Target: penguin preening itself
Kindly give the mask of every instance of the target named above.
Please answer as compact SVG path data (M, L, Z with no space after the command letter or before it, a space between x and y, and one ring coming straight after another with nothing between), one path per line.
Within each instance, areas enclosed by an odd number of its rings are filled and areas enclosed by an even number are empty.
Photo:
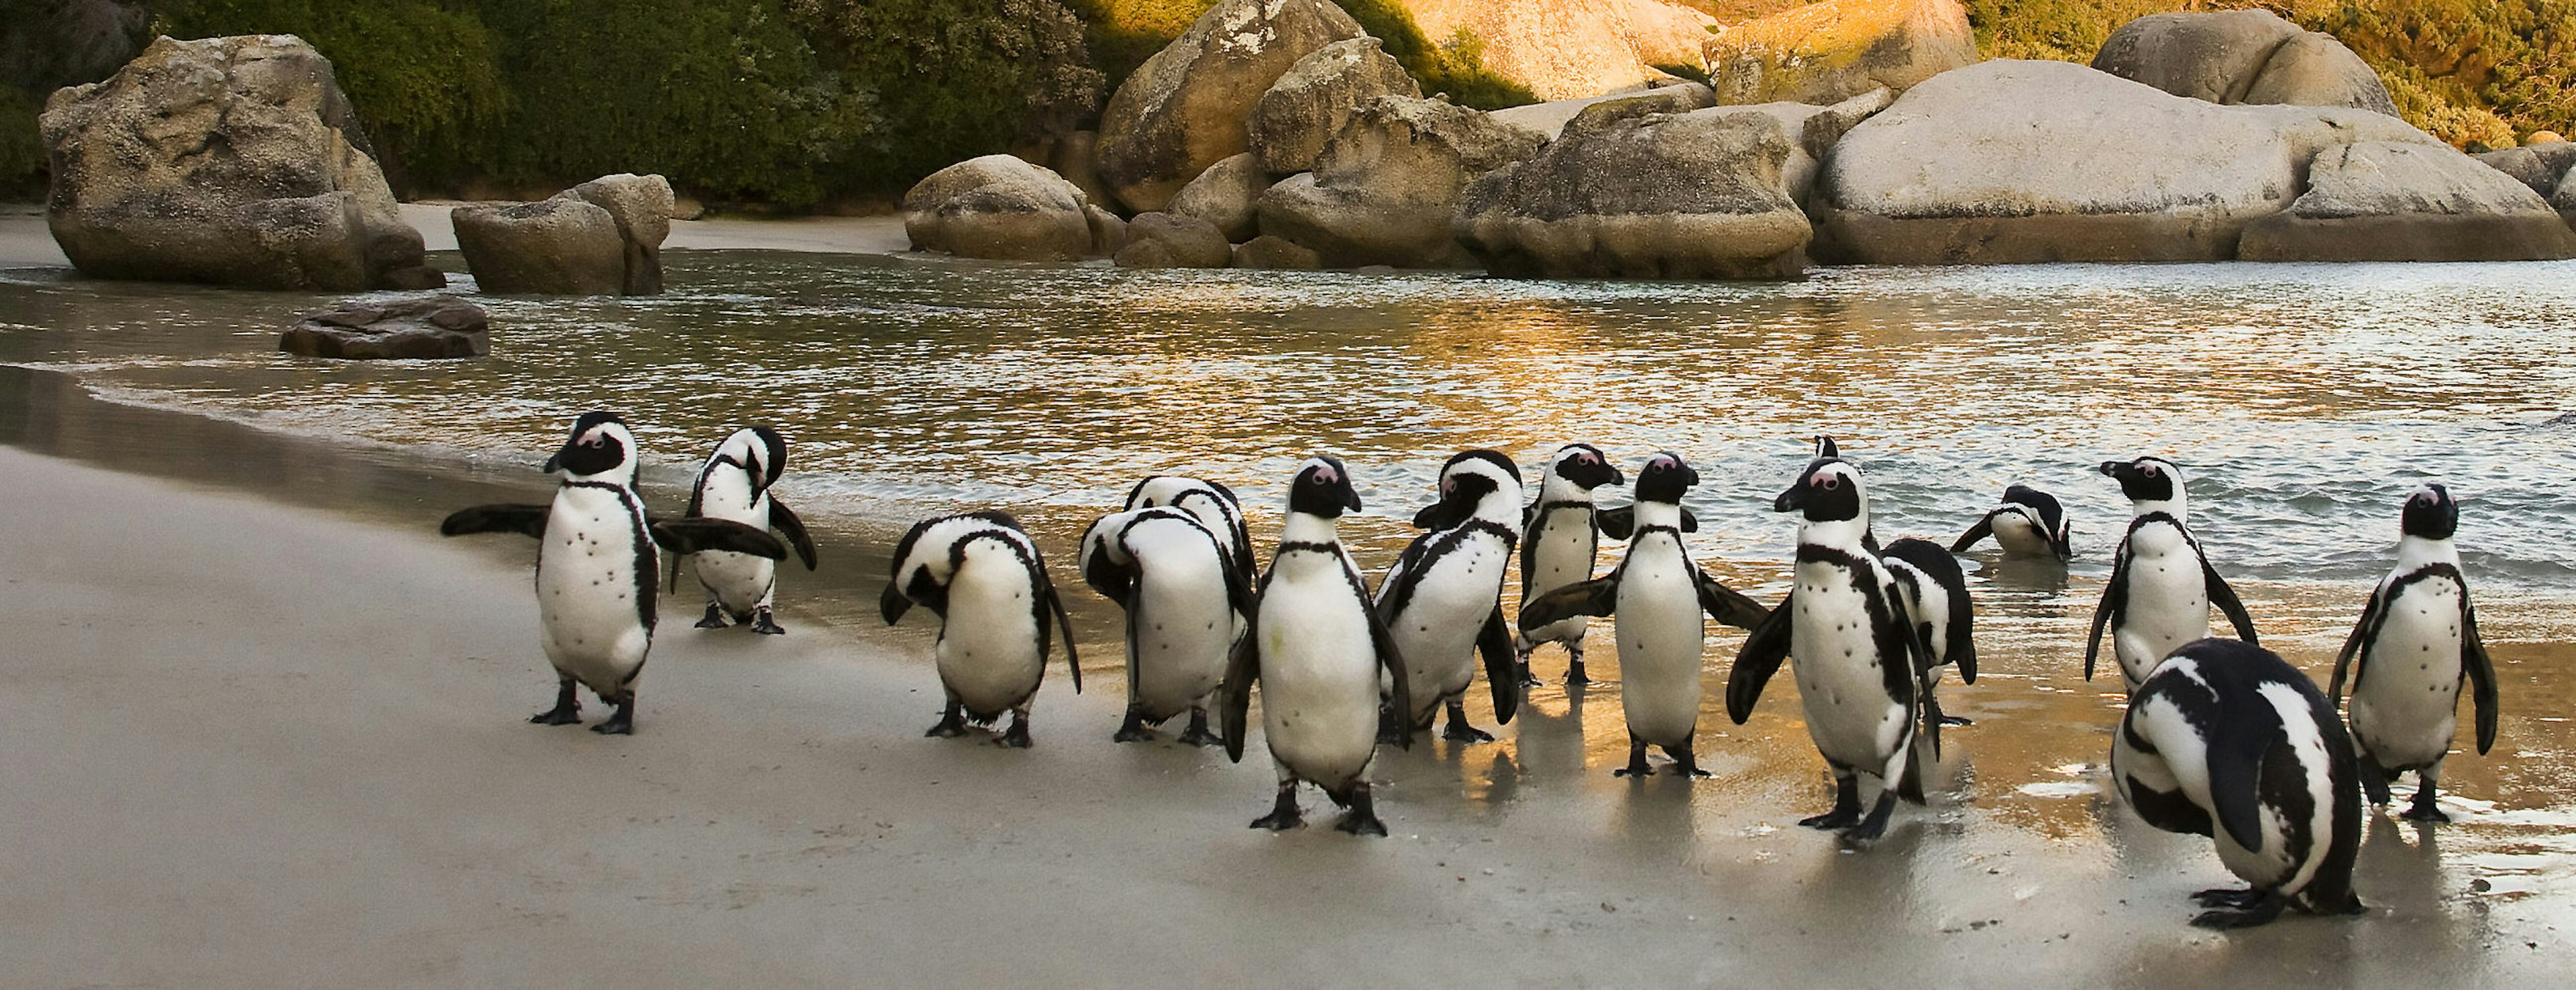
M2087 681L2093 678L2103 631L2110 630L2115 656L2128 688L2133 694L2159 662L2180 646L2209 636L2211 609L2224 612L2242 641L2256 643L2255 626L2231 587L2211 566L2186 524L2186 495L2183 474L2172 462L2148 456L2126 462L2103 462L2100 472L2117 480L2136 512L2118 547L2112 572L2088 634L2085 670Z
M1362 503L1341 461L1318 456L1304 463L1290 484L1281 542L1259 584L1246 632L1235 644L1224 683L1221 722L1228 759L1239 763L1245 745L1251 689L1261 686L1266 743L1280 779L1273 811L1250 825L1283 831L1303 824L1294 789L1300 780L1314 783L1348 812L1336 828L1354 834L1388 834L1373 809L1368 773L1379 741L1381 669L1391 681L1392 709L1410 711L1408 669L1338 536L1338 520L1344 511L1359 511ZM1396 743L1410 748L1412 724L1398 719Z
M1991 536L2007 557L2053 559L2062 562L2071 559L2070 529L2062 506L2054 496L2026 485L2012 484L2006 489L1999 504L1956 540L1950 548L1953 553L1962 553Z
M2174 650L2134 693L2114 742L2111 771L2123 800L2157 829L2213 837L2222 863L2252 886L2247 890L2206 890L2193 896L2208 911L2193 920L2198 927L2229 928L2265 925L2288 906L2317 914L2354 914L2363 910L2350 885L2360 841L2361 812L2354 750L2327 697L2303 674L2270 651L2237 640L2203 639Z
M2352 674L2349 725L2357 753L2361 781L2373 805L2388 805L2394 774L2411 769L2419 773L2419 788L2403 818L2425 822L2449 821L2433 801L2439 776L2455 734L2459 687L2464 681L2472 688L2478 754L2489 752L2497 732L2498 704L2495 673L2481 637L2453 538L2458 520L2458 507L2444 485L2429 482L2410 495L2401 512L2402 537L2395 569L2374 588L2360 620L2339 651L2327 694L2330 703L2341 698L2349 665Z
M1224 675L1229 655L1244 620L1253 610L1249 584L1233 564L1224 539L1188 510L1155 506L1110 514L1097 521L1083 536L1078 564L1086 583L1121 607L1125 615L1128 703L1124 723L1112 739L1119 742L1152 740L1152 728L1185 710L1192 716L1179 742L1198 746L1222 743L1208 723L1208 705Z
M592 730L606 734L632 733L637 678L646 660L657 619L658 545L682 554L718 550L777 560L787 550L768 532L719 519L651 519L634 487L638 464L633 434L616 414L592 411L578 418L565 444L542 467L564 476L550 505L496 504L469 507L445 517L439 529L444 536L514 531L540 540L536 577L542 646L559 679L555 706L529 719L539 725L578 724L577 683L588 687L615 711Z
M1141 480L1130 491L1126 506L1130 510L1153 507L1172 507L1188 511L1221 537L1231 562L1248 585L1258 573L1247 526L1238 497L1225 485L1204 479L1174 475L1152 475Z
M1439 501L1417 513L1412 522L1427 531L1411 541L1380 582L1373 603L1408 665L1411 707L1389 707L1390 718L1408 720L1416 730L1427 729L1442 705L1449 718L1442 737L1459 742L1491 741L1493 736L1467 723L1462 698L1472 682L1477 657L1482 657L1498 723L1508 724L1516 714L1522 686L1511 632L1500 607L1500 591L1521 536L1523 489L1518 467L1492 450L1470 450L1451 456L1438 475Z
M1029 715L1051 648L1050 618L1064 634L1064 652L1075 692L1081 691L1081 677L1070 623L1036 545L1012 516L995 510L929 518L914 525L896 545L891 579L881 596L881 616L891 626L915 603L943 618L933 653L947 701L943 718L924 734L934 737L963 736L969 721L988 726L1007 710L1015 717L997 743L1021 749L1030 745Z
M1921 675L1931 660L1889 567L1864 542L1870 526L1866 493L1859 470L1835 457L1813 460L1794 484L1774 501L1775 512L1801 512L1792 590L1745 642L1730 673L1726 695L1730 719L1740 725L1749 718L1766 684L1785 660L1793 665L1808 731L1836 779L1836 802L1832 811L1800 821L1801 826L1840 830L1848 840L1870 840L1882 835L1898 798L1924 802L1914 751ZM1858 778L1865 773L1879 781L1879 795L1863 818Z
M1695 521L1678 505L1683 494L1700 478L1678 455L1664 451L1652 456L1638 472L1635 504L1625 511L1634 524L1629 547L1620 565L1605 577L1570 584L1523 605L1518 622L1525 631L1576 616L1613 616L1624 708L1630 737L1630 761L1614 775L1642 777L1654 773L1645 756L1648 745L1661 746L1683 776L1708 776L1696 766L1692 747L1703 696L1704 615L1749 630L1767 622L1760 605L1705 574L1689 555L1682 535L1696 529Z
M732 434L711 453L694 486L686 516L727 520L782 534L809 571L817 566L817 551L801 520L771 490L784 471L787 456L784 438L770 426L754 426ZM772 615L776 578L776 564L769 558L718 550L689 555L696 576L711 598L697 628L721 629L731 621L748 623L755 634L784 634Z
M1520 552L1522 606L1567 585L1591 579L1602 533L1595 495L1600 487L1625 484L1625 478L1596 446L1578 443L1561 447L1542 471L1539 495L1526 512ZM1536 628L1525 628L1516 635L1514 645L1520 678L1525 686L1539 683L1530 675L1529 658L1540 644L1562 642L1569 654L1567 685L1588 684L1583 657L1587 617L1575 616ZM1633 514L1627 517L1633 530Z
M1969 719L1943 714L1935 693L1941 666L1955 666L1964 684L1974 684L1978 676L1972 626L1973 606L1963 572L1952 552L1924 539L1901 538L1886 545L1881 553L1928 655L1928 664L1920 673L1920 694L1927 721L1936 726L1961 726L1973 724ZM1938 755L1938 732L1930 736Z

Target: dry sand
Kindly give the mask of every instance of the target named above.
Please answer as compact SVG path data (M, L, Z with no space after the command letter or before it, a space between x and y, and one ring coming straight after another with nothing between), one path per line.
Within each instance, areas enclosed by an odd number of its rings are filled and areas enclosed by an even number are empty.
M2152 832L2118 811L2107 849L2008 827L1955 800L1902 811L1888 840L1859 852L1785 823L1821 793L1809 783L1726 807L1670 776L1632 785L1584 767L1578 711L1519 724L1521 765L1438 743L1380 761L1388 840L1341 836L1320 796L1304 797L1317 825L1278 837L1244 827L1268 806L1269 767L1166 743L1114 746L1115 677L1078 698L1053 678L1038 704L1034 751L920 737L939 707L919 625L886 637L860 602L790 605L784 639L687 629L695 596L678 597L642 683L638 736L617 739L521 721L550 700L552 682L535 648L526 539L430 536L440 504L397 526L0 448L6 651L0 654L0 926L9 986L914 986L1781 985L2325 986L2553 985L2572 956L2552 927L2565 905L2487 905L2445 886L2431 834L2374 821L2361 889L2376 909L2360 920L2288 918L2266 929L2220 936L2186 928L2185 892L2230 881L2201 840Z

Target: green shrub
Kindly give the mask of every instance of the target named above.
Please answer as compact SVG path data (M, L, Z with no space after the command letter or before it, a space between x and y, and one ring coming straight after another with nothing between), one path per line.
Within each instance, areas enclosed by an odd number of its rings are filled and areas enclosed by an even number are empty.
M1091 66L1080 21L1057 0L991 0L962 4L954 0L790 0L790 10L826 61L843 74L887 94L878 110L883 120L849 164L864 185L890 189L906 188L914 178L960 160L1069 132L1088 122L1102 100L1101 73Z
M1483 41L1462 27L1440 44L1428 40L1400 0L1336 0L1369 35L1382 39L1384 50L1406 69L1427 93L1448 93L1453 103L1488 110L1537 102L1529 88L1483 68Z
M38 129L37 117L40 109L24 91L13 85L0 85L0 200L29 202L45 196L48 153Z

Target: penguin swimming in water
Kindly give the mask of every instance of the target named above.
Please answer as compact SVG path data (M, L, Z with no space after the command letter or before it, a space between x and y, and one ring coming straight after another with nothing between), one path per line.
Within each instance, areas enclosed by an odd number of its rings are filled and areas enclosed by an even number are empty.
M1595 497L1599 487L1625 484L1623 475L1596 446L1580 443L1564 445L1544 467L1538 496L1526 512L1520 552L1522 606L1567 585L1591 579L1601 534ZM1514 644L1520 677L1525 686L1539 683L1529 673L1530 656L1540 644L1562 642L1569 654L1567 685L1588 684L1583 658L1587 617L1577 616L1517 633Z
M777 560L787 551L767 532L734 522L714 519L659 520L648 516L634 487L638 462L633 434L616 414L592 411L578 418L565 444L545 462L543 470L564 475L549 505L493 504L461 509L441 521L442 536L514 531L540 540L536 577L543 648L559 679L555 706L530 718L534 724L563 725L580 722L576 685L587 686L615 711L592 731L608 734L632 733L637 682L657 623L658 545L682 554L718 550Z
M1188 511L1221 537L1232 563L1248 586L1258 573L1246 522L1237 496L1224 484L1197 478L1174 475L1153 475L1143 479L1131 489L1126 506L1129 510L1153 507L1173 507Z
M1209 729L1208 705L1221 681L1244 616L1252 613L1252 594L1220 537L1188 510L1155 506L1110 514L1097 521L1083 536L1078 564L1086 582L1123 609L1126 617L1128 704L1124 723L1112 739L1119 742L1152 740L1152 728L1185 710L1192 716L1180 743L1211 746L1223 741Z
M1641 777L1654 773L1645 756L1648 745L1660 746L1684 777L1709 775L1694 762L1693 742L1704 693L1702 683L1705 616L1749 630L1767 622L1762 607L1703 572L1689 554L1682 535L1696 530L1696 521L1678 504L1685 491L1700 480L1696 472L1676 454L1659 451L1638 472L1635 503L1622 511L1633 525L1630 546L1620 565L1605 577L1570 584L1524 605L1518 621L1526 631L1577 616L1613 616L1630 747L1629 763L1613 775Z
M1050 618L1064 634L1066 661L1075 692L1081 691L1081 677L1070 623L1038 549L1015 519L999 511L984 511L926 519L913 526L895 546L891 579L880 597L881 616L891 626L915 603L927 608L944 620L933 652L947 702L943 718L924 734L933 737L962 737L969 721L987 726L1008 710L1015 718L997 742L1017 749L1030 746L1029 715L1051 648Z
M1864 541L1870 526L1866 491L1859 470L1836 457L1814 459L1793 485L1774 500L1775 512L1801 512L1792 590L1745 642L1728 677L1728 715L1738 725L1748 720L1765 686L1784 661L1792 661L1808 731L1836 779L1836 805L1829 812L1802 820L1801 826L1840 830L1848 840L1872 840L1882 835L1898 798L1924 803L1914 752L1921 675L1931 660L1890 567ZM1873 808L1863 817L1858 778L1866 773L1881 785Z
M693 488L686 516L728 520L781 534L810 572L818 564L815 547L801 520L770 490L783 473L787 458L784 438L770 426L755 426L734 432L711 453ZM772 615L776 568L771 559L725 551L707 551L689 556L698 579L711 598L697 629L726 628L728 619L747 623L755 634L784 634Z
M1521 535L1523 489L1518 467L1492 450L1469 450L1450 457L1437 480L1440 500L1416 514L1413 524L1427 531L1410 542L1379 584L1373 604L1408 664L1412 708L1389 708L1391 717L1410 721L1417 731L1429 728L1438 707L1445 706L1449 720L1442 737L1461 742L1492 741L1492 735L1468 725L1462 699L1473 678L1477 656L1482 657L1498 723L1508 724L1517 713L1521 684L1512 635L1499 604L1500 591Z
M1929 663L1920 674L1920 697L1927 721L1934 726L1963 726L1973 724L1969 719L1943 714L1935 694L1941 666L1955 666L1964 684L1977 682L1976 656L1972 630L1973 608L1965 577L1952 552L1926 540L1905 537L1889 543L1881 553L1928 655ZM1928 734L1938 755L1937 728Z
M1368 774L1378 745L1381 704L1380 671L1390 678L1393 710L1411 710L1407 667L1383 621L1372 606L1360 573L1338 540L1338 521L1344 511L1360 511L1361 502L1341 461L1319 456L1304 463L1290 484L1281 542L1257 589L1248 627L1233 649L1224 686L1221 723L1228 759L1239 763L1245 745L1251 688L1260 684L1267 745L1280 778L1273 811L1250 825L1278 831L1303 824L1294 789L1300 780L1316 784L1336 803L1350 810L1336 827L1351 834L1387 835L1374 811ZM1397 720L1397 744L1410 748L1410 720Z
M2143 457L2127 462L2103 462L2100 473L2118 480L2136 512L2116 551L2114 569L2097 609L2087 642L2085 679L2094 677L2101 637L2107 627L2126 685L2133 694L2160 660L2182 645L2209 636L2211 609L2224 613L2242 641L2256 643L2255 626L2231 587L2215 572L2187 526L2184 476L2174 464L2161 458Z
M2252 886L2247 890L2207 890L2193 896L2207 911L2193 920L2200 927L2233 928L2266 924L2288 906L2316 914L2355 914L2363 910L2350 885L2362 829L2355 752L2327 697L2303 674L2269 651L2237 640L2204 639L2183 646L2161 662L2134 693L2114 742L2111 771L2122 799L2148 823L2160 829L2213 837L2222 863Z
M2053 495L2025 485L2013 484L2006 489L2000 503L1955 541L1950 548L1953 553L1964 553L1975 545L1991 536L2007 557L2053 559L2062 562L2071 559L2070 529L2061 504Z
M2348 726L2357 749L2361 781L2373 805L2390 803L2389 786L2398 771L2417 770L2420 786L2403 818L2427 823L2450 820L2433 802L2439 775L2455 734L2459 687L2465 680L2472 688L2478 754L2486 755L2495 740L2498 712L2496 677L2482 640L2452 537L2457 528L2458 507L2444 485L2429 482L2410 495L2401 512L2402 537L2395 569L2374 588L2358 623L2339 651L2327 694L2330 701L2341 699L2349 665L2353 677Z

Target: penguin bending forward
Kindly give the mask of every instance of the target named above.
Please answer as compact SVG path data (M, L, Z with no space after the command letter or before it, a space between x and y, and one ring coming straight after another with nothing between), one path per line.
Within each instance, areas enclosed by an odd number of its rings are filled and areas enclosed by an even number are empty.
M1344 511L1358 511L1362 504L1341 461L1319 456L1304 463L1290 484L1281 542L1258 586L1246 633L1235 644L1224 683L1221 725L1228 758L1239 763L1245 746L1251 689L1257 681L1261 688L1266 742L1280 779L1273 811L1250 825L1278 831L1303 824L1294 789L1300 780L1315 783L1337 804L1350 809L1336 828L1352 834L1387 835L1374 811L1368 774L1379 741L1381 669L1391 679L1394 710L1411 710L1407 665L1370 600L1358 570L1338 540L1338 519ZM1410 748L1412 724L1399 719L1396 743Z
M1078 564L1086 583L1121 607L1126 617L1128 704L1124 722L1112 740L1120 742L1152 740L1156 726L1185 710L1192 716L1180 743L1211 746L1223 741L1209 729L1208 704L1220 684L1243 618L1253 613L1250 586L1233 565L1224 539L1188 511L1160 506L1113 513L1097 521L1083 536Z
M2088 635L2085 668L2087 681L2095 674L2101 638L2106 628L2110 631L2115 655L2128 689L2133 693L2160 661L2180 646L2209 636L2211 608L2224 612L2242 641L2256 643L2255 627L2232 588L2213 569L2186 524L2185 481L2178 467L2161 458L2145 457L2126 462L2103 462L2100 472L2117 480L2136 512L2117 549L2114 566Z
M1623 485L1626 479L1596 446L1579 443L1563 446L1543 469L1539 495L1526 511L1520 553L1522 606L1567 585L1591 579L1601 533L1595 492L1605 485ZM1525 687L1539 683L1530 673L1529 658L1539 645L1551 642L1563 643L1569 655L1567 685L1589 684L1583 661L1587 617L1576 616L1517 633L1514 643L1519 676Z
M1955 541L1950 548L1953 553L1962 553L1991 536L2007 557L2051 559L2061 562L2071 559L2070 531L2061 504L2053 495L2025 485L2013 484L2005 490L2001 502Z
M891 626L915 603L943 618L933 653L947 701L943 718L924 734L935 738L964 736L968 722L988 726L1007 710L1015 717L997 743L1021 749L1030 746L1029 715L1051 648L1050 618L1063 633L1067 667L1076 693L1082 687L1072 628L1037 547L1015 519L1000 511L984 511L926 519L914 525L896 545L891 579L880 597L881 616Z
M1493 736L1468 724L1462 698L1472 681L1478 655L1482 657L1498 723L1508 724L1517 712L1522 685L1511 633L1500 606L1500 592L1521 534L1523 488L1517 465L1493 450L1467 450L1449 458L1438 479L1439 501L1416 514L1413 523L1428 531L1412 540L1379 583L1373 604L1408 664L1412 708L1389 707L1390 719L1409 720L1417 731L1429 728L1438 708L1445 706L1449 718L1442 737L1459 742L1491 742Z
M1921 671L1919 691L1935 756L1939 753L1938 727L1973 725L1970 719L1943 714L1935 693L1941 666L1956 666L1964 683L1975 684L1977 677L1976 656L1972 631L1973 607L1965 577L1952 552L1924 539L1902 538L1889 543L1881 553L1922 642L1928 652L1928 665Z
M817 566L816 549L801 520L771 490L783 472L787 458L784 438L770 426L755 426L734 432L711 453L693 488L686 516L727 520L782 534L809 572ZM718 550L688 556L699 581L709 594L708 608L696 628L721 629L733 622L747 622L754 633L772 635L785 633L772 616L776 566L769 558Z
M1173 475L1153 475L1143 479L1131 489L1126 506L1130 510L1153 507L1169 507L1183 509L1199 519L1219 536L1234 567L1248 586L1258 573L1246 522L1237 496L1224 484L1197 478Z
M2402 538L2395 569L2374 588L2358 623L2339 651L2326 697L2340 700L2349 665L2353 676L2349 721L2364 788L2375 806L2390 803L2389 787L2398 771L2417 770L2420 786L2403 818L2426 823L2450 820L2433 802L2438 778L2455 734L2459 688L2464 681L2472 687L2478 754L2488 754L2497 733L2498 703L2495 673L2481 637L2453 538L2457 524L2457 505L2442 484L2424 484L2409 497L2401 513Z
M540 540L536 574L542 646L559 679L554 706L529 721L552 726L579 723L576 684L588 687L615 711L592 731L608 734L631 734L637 683L657 621L658 545L682 554L718 550L777 560L787 551L766 532L734 522L714 519L661 520L649 517L634 486L638 462L633 434L616 414L592 411L578 418L567 441L542 467L564 476L550 505L494 504L469 507L445 517L439 529L444 536L497 532L517 532Z
M1727 689L1728 713L1736 725L1747 721L1768 681L1785 661L1792 661L1808 731L1836 779L1836 803L1830 812L1801 820L1801 826L1840 830L1848 840L1870 840L1882 835L1898 798L1924 803L1918 768L1913 756L1922 672L1930 668L1930 656L1889 566L1864 543L1870 525L1866 492L1859 471L1847 462L1829 457L1813 460L1794 485L1775 499L1776 512L1801 511L1792 590L1745 642L1730 673ZM1879 781L1879 795L1863 818L1858 778L1865 773Z
M2210 889L2193 896L2207 911L2192 921L2200 927L2233 928L2266 924L2288 906L2316 914L2355 914L2363 910L2350 885L2360 841L2361 812L2354 750L2329 701L2305 675L2268 650L2233 640L2205 639L2182 646L2161 663L2135 692L2114 741L2111 770L2121 798L2147 822L2162 830L2211 836L2222 863L2252 886L2248 890Z
M1700 478L1677 454L1660 451L1639 470L1634 505L1621 511L1634 523L1630 546L1620 565L1607 576L1567 585L1523 605L1518 622L1524 630L1544 627L1572 616L1613 616L1623 702L1631 742L1628 764L1613 775L1641 777L1654 773L1645 756L1649 745L1661 746L1681 776L1708 776L1695 763L1692 746L1703 695L1704 616L1750 630L1766 623L1765 609L1704 573L1689 554L1682 535L1696 529L1696 521L1678 504L1684 492Z

